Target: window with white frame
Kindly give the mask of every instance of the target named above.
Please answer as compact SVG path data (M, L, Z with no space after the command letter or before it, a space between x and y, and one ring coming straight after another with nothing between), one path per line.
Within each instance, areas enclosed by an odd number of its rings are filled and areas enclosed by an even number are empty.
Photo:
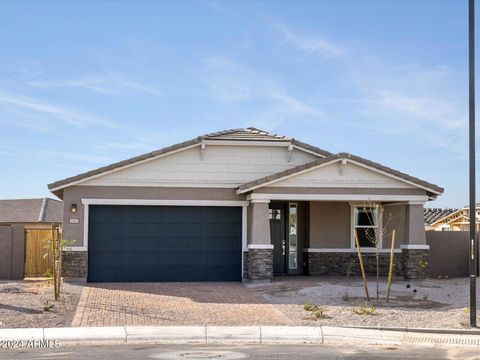
M374 205L354 205L353 210L353 236L356 233L361 248L376 247L376 246L381 247L380 241L377 237L379 233L379 228L381 221L379 217L379 207ZM353 245L355 246L355 239L353 239Z

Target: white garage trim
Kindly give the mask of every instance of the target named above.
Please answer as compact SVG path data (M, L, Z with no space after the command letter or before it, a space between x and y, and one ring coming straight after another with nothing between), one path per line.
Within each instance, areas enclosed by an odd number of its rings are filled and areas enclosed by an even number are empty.
M212 206L231 207L248 206L248 201L234 201L212 200L162 200L140 199L90 199L81 199L83 205L133 205L156 206Z

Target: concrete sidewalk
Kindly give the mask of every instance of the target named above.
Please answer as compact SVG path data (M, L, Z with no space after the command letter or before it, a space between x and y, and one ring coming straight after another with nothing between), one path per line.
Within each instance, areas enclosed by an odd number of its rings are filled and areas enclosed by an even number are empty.
M157 326L122 327L45 328L5 329L0 329L0 339L12 343L57 341L62 345L84 344L141 343L164 344L297 344L358 345L386 345L397 346L409 344L416 345L426 345L471 346L480 348L480 332L461 334L452 329L452 333L445 333L446 329L440 331L424 332L428 329L393 330L337 327L327 326L310 327L305 326Z

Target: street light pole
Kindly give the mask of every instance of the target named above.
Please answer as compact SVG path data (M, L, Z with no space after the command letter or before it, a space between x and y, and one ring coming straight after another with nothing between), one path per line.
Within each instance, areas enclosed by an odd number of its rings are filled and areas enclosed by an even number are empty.
M469 269L470 281L470 327L476 327L476 281L477 263L476 226L476 211L475 178L476 180L475 171L475 67L474 14L474 0L469 0L469 173L470 201L469 205L470 243Z

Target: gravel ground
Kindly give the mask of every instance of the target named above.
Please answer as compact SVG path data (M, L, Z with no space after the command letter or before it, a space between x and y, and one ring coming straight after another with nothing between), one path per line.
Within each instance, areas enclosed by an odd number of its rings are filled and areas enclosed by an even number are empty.
M329 277L286 277L276 279L271 284L263 285L250 285L263 299L275 305L290 318L299 324L308 325L365 326L392 326L396 327L461 328L469 327L467 309L469 301L469 278L416 280L408 281L398 279L393 282L390 302L386 304L386 279L381 279L379 290L380 301L372 300L366 303L365 294L361 278ZM317 319L312 312L304 309L305 304L319 305L324 311L325 318ZM376 283L374 279L369 279L368 284L371 300L376 298ZM374 314L356 314L360 307L375 305ZM480 301L480 279L477 279L477 297Z
M69 327L72 321L82 289L82 284L78 283L64 283L61 299L57 301L53 301L53 285L49 284L46 280L26 280L24 281L0 281L0 327L9 328L34 327ZM49 303L54 305L50 311L44 311L44 306L47 299Z

